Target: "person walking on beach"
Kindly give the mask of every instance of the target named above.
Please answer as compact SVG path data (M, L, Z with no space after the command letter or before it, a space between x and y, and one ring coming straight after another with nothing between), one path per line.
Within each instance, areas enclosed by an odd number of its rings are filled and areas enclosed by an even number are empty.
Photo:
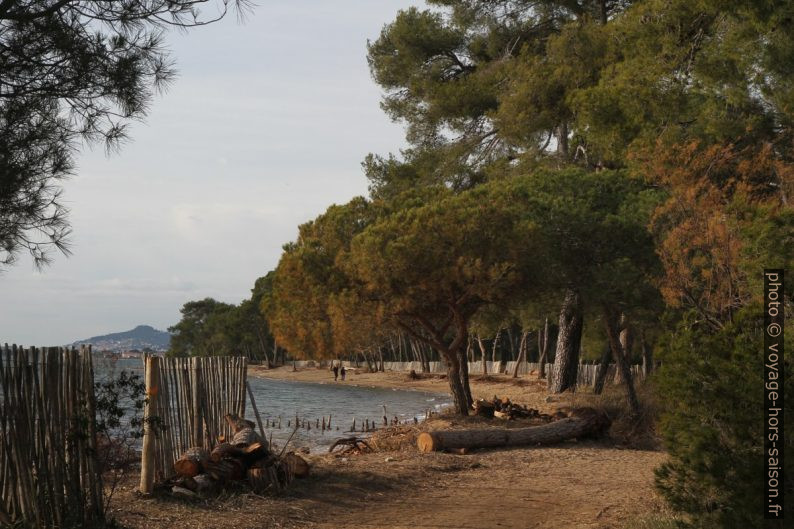
M343 381L345 381L346 371L344 366L342 365L340 369L341 379Z
M339 366L334 362L332 366L332 369L334 376L335 383L337 381L339 373Z

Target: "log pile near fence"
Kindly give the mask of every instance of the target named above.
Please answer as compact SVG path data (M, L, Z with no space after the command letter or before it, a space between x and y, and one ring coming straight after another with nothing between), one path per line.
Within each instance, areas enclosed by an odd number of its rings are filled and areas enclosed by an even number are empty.
M191 447L198 447L212 451L219 438L232 438L234 433L224 417L230 413L244 416L246 393L247 361L245 357L211 357L167 358L148 356L145 360L145 374L147 397L141 469L141 492L152 493L154 481L162 482L175 475L174 462Z
M65 527L90 527L100 525L104 517L101 475L96 458L94 380L90 348L23 348L6 344L0 351L0 497L0 526Z

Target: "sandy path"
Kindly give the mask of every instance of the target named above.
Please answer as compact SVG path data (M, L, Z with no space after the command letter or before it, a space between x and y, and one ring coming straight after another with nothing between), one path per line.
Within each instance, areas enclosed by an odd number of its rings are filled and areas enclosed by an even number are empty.
M621 527L627 520L659 509L662 505L652 487L653 469L665 458L663 453L613 449L597 445L579 446L570 444L564 448L498 450L467 456L437 454L397 456L393 462L385 463L382 456L363 456L356 465L380 466L360 486L338 490L341 502L327 504L319 509L309 501L306 508L317 527L323 529L365 527L390 529L449 528L473 529L502 528L587 529ZM395 466L393 479L397 483L408 475L409 482L401 484L397 490L388 487L388 482L381 484L379 480L388 478L390 464ZM345 463L334 464L344 468Z

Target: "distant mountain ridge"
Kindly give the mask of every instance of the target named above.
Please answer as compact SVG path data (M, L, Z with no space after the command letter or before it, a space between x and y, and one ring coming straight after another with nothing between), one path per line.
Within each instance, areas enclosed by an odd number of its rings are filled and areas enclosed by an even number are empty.
M87 339L75 341L73 345L91 344L95 350L125 351L135 349L141 350L147 348L157 351L163 351L168 350L171 336L170 333L158 330L148 325L139 325L132 330L93 337Z

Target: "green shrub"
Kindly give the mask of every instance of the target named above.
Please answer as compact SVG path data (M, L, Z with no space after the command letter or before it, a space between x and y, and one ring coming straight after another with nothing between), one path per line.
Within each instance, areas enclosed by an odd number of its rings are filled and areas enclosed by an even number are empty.
M717 332L701 326L683 324L671 338L657 380L660 395L664 396L664 408L660 429L671 459L656 470L657 486L675 510L689 514L693 526L707 528L763 528L764 480L763 380L764 372L763 337L763 319L758 306L743 310L734 321ZM788 375L783 387L789 396L786 407L789 420L786 430L789 452L794 435L791 431L794 415L790 410L793 394L790 359L789 353L785 357ZM794 474L794 457L787 457L785 463L786 482L782 485L791 491Z

